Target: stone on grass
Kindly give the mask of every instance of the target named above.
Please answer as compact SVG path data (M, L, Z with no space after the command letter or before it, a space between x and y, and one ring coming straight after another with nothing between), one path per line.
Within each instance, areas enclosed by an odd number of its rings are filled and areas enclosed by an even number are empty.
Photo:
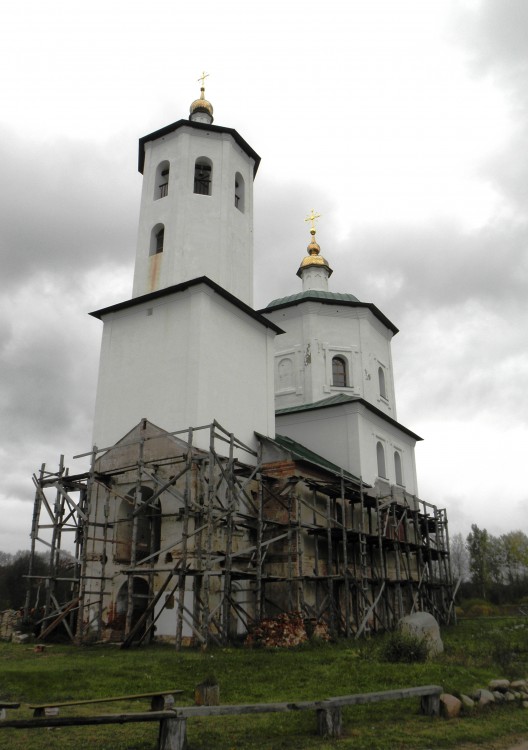
M404 633L418 638L427 642L429 655L431 657L443 652L444 648L440 633L440 629L437 621L430 613L424 612L417 612L401 619L398 624L400 631Z
M528 701L524 700L526 701L522 701L522 704L521 704L523 708L528 709Z
M518 680L515 680L510 683L510 687L515 690L523 690L527 688L528 684L526 680L522 679Z
M493 690L495 691L491 691L497 703L504 702L505 700L505 693L499 692L501 691Z
M464 694L461 694L460 697L461 702L464 709L470 709L474 708L475 704L474 700L468 696Z
M440 711L442 716L447 719L456 718L460 713L462 702L457 698L450 694L444 693L440 695Z
M475 697L476 701L480 707L490 704L495 702L495 698L493 694L488 690L484 689L481 689L476 692Z
M515 693L511 691L507 691L504 695L505 701L507 702L511 702L516 700L516 695Z
M509 689L510 685L510 681L506 679L495 679L490 681L488 687L490 691L500 691L505 692Z

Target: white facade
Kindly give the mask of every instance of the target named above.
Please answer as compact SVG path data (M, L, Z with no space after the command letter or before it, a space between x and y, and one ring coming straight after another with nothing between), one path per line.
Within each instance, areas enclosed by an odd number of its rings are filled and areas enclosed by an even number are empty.
M253 178L260 159L235 131L203 123L182 120L140 140L140 166L144 174L141 202L133 288L133 297L139 296L205 275L248 305L252 305L253 287Z
M287 436L303 445L373 486L383 480L404 490L412 496L418 493L414 452L417 436L407 430L384 419L383 415L375 414L360 400L319 408L276 415L276 430L278 434ZM382 450L384 469L379 464L379 444Z
M297 274L302 280L303 292L276 300L261 312L286 332L275 340L274 372L277 434L289 437L371 485L390 483L411 495L418 494L414 450L419 437L397 422L396 404L390 340L398 330L374 305L361 302L352 295L328 292L328 278L332 272L328 263L322 256L312 227L312 240Z
M244 305L237 305L209 283L201 281L111 307L93 314L104 322L94 424L93 443L100 448L113 445L144 417L170 432L210 424L216 420L248 446L256 446L255 430L274 436L273 368L273 339L277 329Z
M139 166L143 179L132 299L93 314L104 322L94 423L93 442L98 448L111 446L144 417L169 432L210 424L216 420L248 446L256 446L255 430L274 436L273 339L278 329L250 307L253 287L253 180L260 158L235 130L212 125L212 106L203 99L192 104L192 120L181 120L139 140Z
M275 353L276 409L306 404L311 404L338 393L361 397L396 420L396 410L390 341L395 330L382 323L367 305L339 299L345 296L328 293L319 299L309 295L295 304L267 308L261 312L286 332L277 339ZM334 385L332 364L335 357L341 358L346 367L346 385Z

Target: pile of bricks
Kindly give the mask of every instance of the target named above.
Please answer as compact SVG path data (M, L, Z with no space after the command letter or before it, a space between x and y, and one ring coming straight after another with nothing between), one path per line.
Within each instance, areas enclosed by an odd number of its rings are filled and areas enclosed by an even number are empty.
M275 618L265 618L256 626L252 630L247 637L245 642L245 646L260 646L270 648L288 648L297 646L307 641L311 638L317 638L323 640L330 640L328 629L325 623L306 620L300 612L281 613Z

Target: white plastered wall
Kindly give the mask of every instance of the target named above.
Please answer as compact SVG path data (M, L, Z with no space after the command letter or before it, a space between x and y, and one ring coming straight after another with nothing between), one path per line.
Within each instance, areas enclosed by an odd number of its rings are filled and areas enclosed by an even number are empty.
M305 404L311 404L338 393L360 396L396 420L396 409L391 352L392 331L384 326L369 309L319 303L308 301L298 305L263 313L286 332L276 339L275 363L276 383L276 409ZM338 354L347 361L348 377L347 387L333 387L332 382L332 358ZM286 388L280 377L281 362L285 359L292 359L294 363L292 382ZM381 366L384 372L387 398L382 398L379 391L378 370Z
M255 163L228 133L199 130L183 126L172 132L145 144L145 159L133 288L133 298L205 275L251 306L253 293L253 175ZM211 195L194 194L194 178L195 162L200 157L205 157L212 162ZM168 188L166 197L156 198L158 165L165 161L169 162ZM160 224L164 225L164 244L162 253L149 255L152 229ZM235 176L238 171L244 180L244 211L239 210L235 205Z
M418 494L414 450L416 440L405 432L372 412L360 402L276 416L276 434L287 436L305 446L369 484L374 485L378 477L376 445L379 440L384 447L387 478L391 484L396 484L396 478L393 455L396 450L400 453L404 488L411 494Z
M182 291L105 314L95 414L93 441L98 447L111 446L144 417L168 432L208 424L215 420L249 446L256 446L254 431L274 436L274 413L272 356L274 332L216 293L203 283ZM201 431L201 439L206 442L205 431Z

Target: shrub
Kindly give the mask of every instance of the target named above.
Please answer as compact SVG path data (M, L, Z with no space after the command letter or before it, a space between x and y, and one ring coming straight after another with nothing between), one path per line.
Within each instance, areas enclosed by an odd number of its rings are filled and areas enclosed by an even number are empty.
M380 656L383 660L391 662L403 662L407 663L420 662L425 662L428 658L428 644L426 639L421 639L416 636L396 631L391 633L381 647Z
M474 604L466 610L465 615L468 617L476 618L481 617L488 617L492 616L496 613L496 609L493 605L487 604Z

